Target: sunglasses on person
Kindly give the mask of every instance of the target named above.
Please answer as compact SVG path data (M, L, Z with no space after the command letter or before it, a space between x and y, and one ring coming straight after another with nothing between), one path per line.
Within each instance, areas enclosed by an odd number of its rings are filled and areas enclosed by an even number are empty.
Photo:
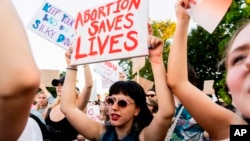
M105 103L109 105L113 105L116 101L117 103L117 105L122 108L125 108L127 105L132 104L136 104L131 102L130 102L126 99L118 99L118 100L115 98L110 96L105 99Z
M154 94L147 94L146 97L154 97L156 95Z

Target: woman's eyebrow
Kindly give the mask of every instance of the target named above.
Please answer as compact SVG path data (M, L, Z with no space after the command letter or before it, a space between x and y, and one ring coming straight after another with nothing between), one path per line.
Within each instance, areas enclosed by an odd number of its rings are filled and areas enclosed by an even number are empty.
M229 54L240 51L246 50L250 48L250 45L248 44L243 44L239 46L234 48L234 49L229 52Z

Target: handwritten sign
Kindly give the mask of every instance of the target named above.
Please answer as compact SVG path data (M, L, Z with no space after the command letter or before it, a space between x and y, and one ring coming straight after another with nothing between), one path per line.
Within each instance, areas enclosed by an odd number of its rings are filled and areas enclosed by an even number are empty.
M212 33L218 25L219 23L222 19L232 2L232 0L192 0L190 1L191 5L191 8L187 11L192 19L198 24L210 33Z
M145 57L136 57L138 58L134 58L130 59L132 60L132 74L134 74L138 71L143 67L144 67L145 63Z
M99 105L88 105L87 108L87 116L96 121L102 122L100 120L100 109Z
M103 88L107 88L109 87L115 82L119 80L119 73L121 69L119 65L114 61L108 61L104 62L96 63L94 67L94 71L99 74L101 75L102 85Z
M96 62L100 62L112 60L116 60L124 58L130 58L138 56L143 56L148 55L147 42L147 36L148 32L147 28L148 18L148 0L119 0L117 1L113 1L93 8L78 12L76 19L75 25L74 27L76 31L76 41L74 47L73 56L71 60L71 64L77 65L78 64L84 64Z
M102 83L102 87L103 89L108 88L115 82L105 77L101 76Z
M143 88L146 93L147 91L147 90L153 87L154 84L155 83L144 78L137 75L136 75L133 80L140 84Z
M207 94L213 94L214 92L214 87L213 89L214 81L215 80L205 80L203 86L203 92Z
M45 1L41 7L34 16L32 20L30 22L28 26L28 28L37 34L46 39L65 49L66 49L73 44L75 37L75 31L73 27L75 20L74 18L65 12L53 5Z
M119 80L119 72L121 72L121 69L119 65L113 61L105 61L107 62L96 63L94 67L94 71L96 72L102 76L103 76L109 79L114 82Z

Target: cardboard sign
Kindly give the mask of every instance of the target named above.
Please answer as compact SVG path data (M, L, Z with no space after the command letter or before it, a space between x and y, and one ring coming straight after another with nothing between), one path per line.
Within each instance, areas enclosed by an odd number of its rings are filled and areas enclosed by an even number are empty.
M119 78L120 66L114 61L105 61L107 62L96 63L94 67L94 71L99 74L101 75L102 85L103 88L108 88L115 82L119 80Z
M102 122L100 120L100 109L99 105L88 105L87 108L87 116L96 121Z
M205 80L204 83L203 88L203 92L207 94L213 94L214 92L213 83L214 85L214 80Z
M138 58L134 58L130 59L132 60L132 74L134 74L143 67L144 67L145 63L145 57L136 57Z
M136 75L133 80L140 84L143 88L146 93L147 91L147 90L153 87L154 83L154 82L151 81L141 77L139 76L138 78L138 75Z
M65 49L66 49L73 44L75 37L75 31L73 27L75 20L74 18L65 12L53 5L45 1L41 7L34 16L32 20L30 22L28 26L28 28L37 34L46 39Z
M114 83L117 81L113 81L103 76L101 76L102 83L102 87L103 89L108 88ZM126 81L127 79L124 73L123 72L119 72L119 80L122 81Z
M107 62L96 63L94 67L94 71L102 76L107 78L114 82L119 80L119 73L121 69L119 65L116 62L112 61L105 61Z
M187 11L190 16L194 21L195 22L206 30L210 33L212 33L218 25L227 11L232 2L232 0L192 0L190 2L191 4L191 8L187 10Z
M101 76L102 83L102 87L103 89L108 88L115 82L105 77Z
M124 58L129 58L148 55L147 42L148 31L147 27L148 19L148 0L126 0L120 1L112 1L96 7L82 11L78 12L75 23L76 37L71 64L73 65L86 64L96 62L102 62L110 60L118 60Z

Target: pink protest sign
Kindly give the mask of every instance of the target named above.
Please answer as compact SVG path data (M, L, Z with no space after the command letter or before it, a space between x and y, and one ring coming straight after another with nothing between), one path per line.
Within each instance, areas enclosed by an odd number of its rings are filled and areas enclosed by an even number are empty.
M100 120L100 109L99 105L87 105L87 113L86 111L87 116L96 121L102 122Z
M76 39L74 47L73 56L70 63L76 65L81 64L86 64L96 62L102 62L112 60L118 60L124 58L129 58L148 55L147 42L147 38L148 32L147 28L148 16L148 0L125 0L121 1L114 1L107 3L101 5L93 8L83 10L77 13L75 25L76 35Z
M105 61L107 62L103 62L97 63L95 64L94 71L101 75L102 76L107 78L114 82L119 80L119 73L122 72L122 68L120 68L120 66L116 63L118 62L110 61Z
M50 3L45 1L41 7L34 16L30 22L28 26L28 28L40 36L65 49L66 49L73 44L75 36L75 31L73 27L75 20L73 17L57 7Z

